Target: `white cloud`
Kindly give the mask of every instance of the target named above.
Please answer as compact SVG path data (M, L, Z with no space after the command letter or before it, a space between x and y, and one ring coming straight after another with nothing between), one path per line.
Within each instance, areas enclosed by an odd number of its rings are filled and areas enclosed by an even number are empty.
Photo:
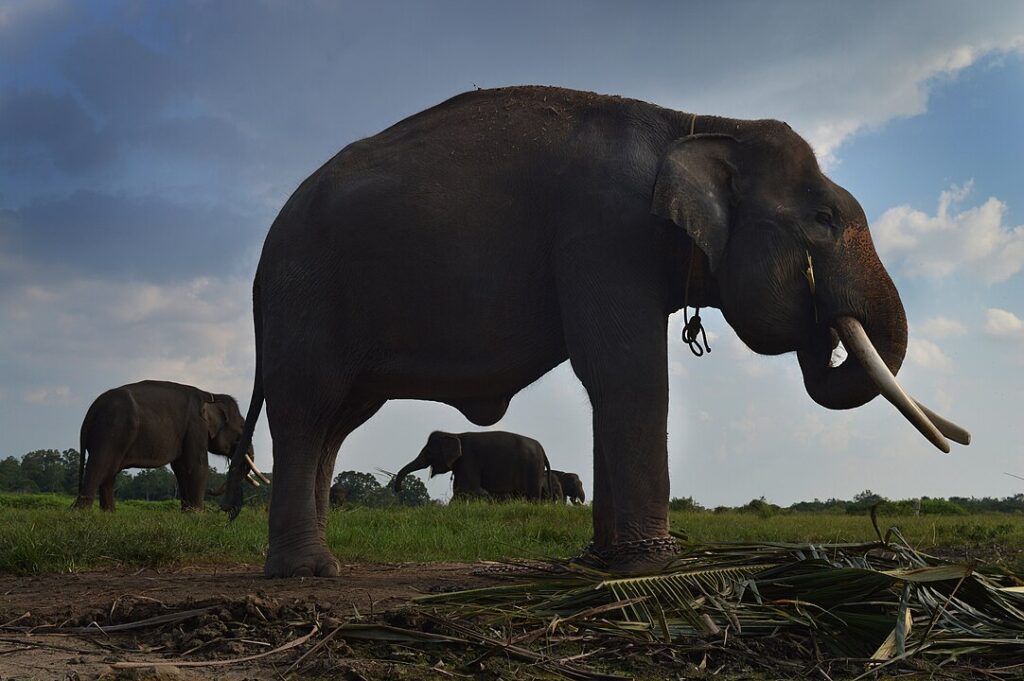
M956 320L940 316L932 318L919 325L915 325L914 332L919 332L925 336L939 340L949 337L961 336L967 334L967 327L962 323Z
M856 436L853 426L854 417L849 414L830 414L826 416L819 412L812 412L805 415L796 426L794 433L797 440L815 448L823 447L832 454L841 454L849 451L851 442Z
M1018 341L1024 341L1024 321L1013 313L1002 309L990 308L986 312L985 332L990 336L1000 339Z
M898 266L906 276L941 279L965 270L987 284L1002 283L1024 268L1024 225L1013 227L1005 224L1006 204L991 196L983 204L957 210L973 191L973 180L961 186L953 186L941 193L935 216L905 205L890 208L875 223L872 230L876 246L884 260L898 262Z
M91 280L75 280L49 285L34 284L20 287L0 301L0 318L17 320L0 339L0 358L31 373L23 390L27 401L38 404L68 397L71 392L59 377L68 374L92 384L97 374L104 376L103 384L90 386L95 390L146 378L161 378L190 383L215 391L236 392L243 401L250 389L253 348L249 281L241 279L200 278L167 286L133 283L126 284Z
M907 351L907 359L914 364L926 369L944 372L951 372L953 368L952 360L932 341L922 338L910 339Z
M24 401L30 404L38 405L57 404L63 405L72 403L73 399L70 387L66 385L60 385L58 386L42 386L31 389L24 396Z

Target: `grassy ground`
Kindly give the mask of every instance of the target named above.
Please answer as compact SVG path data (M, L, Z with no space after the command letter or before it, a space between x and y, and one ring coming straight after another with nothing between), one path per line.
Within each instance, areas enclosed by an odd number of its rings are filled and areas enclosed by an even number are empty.
M267 540L266 512L247 507L233 524L217 511L182 515L176 502L121 502L115 514L69 511L71 499L53 495L0 495L0 571L27 574L64 572L113 566L147 566L262 562ZM475 503L415 508L371 509L359 508L333 511L327 538L334 553L344 562L466 561L572 555L590 538L590 508L518 503L494 504ZM686 533L691 540L705 542L732 540L806 542L869 541L876 535L867 517L825 514L785 514L763 517L753 514L673 513L672 528ZM1024 518L1005 513L959 516L880 517L880 526L898 525L911 544L924 551L935 549L954 555L978 553L997 560L1005 554L1012 568L1019 569L1024 549Z

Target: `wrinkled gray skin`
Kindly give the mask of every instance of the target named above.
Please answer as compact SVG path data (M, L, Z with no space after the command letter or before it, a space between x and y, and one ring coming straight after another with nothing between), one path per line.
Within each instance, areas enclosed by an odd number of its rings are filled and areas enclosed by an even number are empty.
M832 321L843 315L858 320L892 372L899 371L906 349L907 323L899 296L875 252L862 208L850 194L823 175L809 145L783 122L693 115L634 100L555 88L516 87L464 93L345 148L304 181L284 206L267 235L253 288L257 364L245 436L233 460L226 509L241 507L242 454L265 399L274 444L274 482L265 573L269 576L338 575L338 565L324 542L329 490L337 452L345 438L390 399L422 399L450 404L479 426L499 421L512 396L567 359L586 390L594 413L594 548L610 558L610 570L635 574L661 565L667 556L664 542L635 542L668 536L667 373L668 316L684 305L717 307L745 343L760 354L798 353L807 391L814 400L830 408L856 408L879 393L857 360L831 367ZM818 279L814 296L804 275L811 255Z
M582 481L577 474L556 470L551 470L552 474L558 482L556 489L561 492L561 496L560 501L569 501L574 504L580 504L585 503L586 497Z
M430 468L430 477L450 472L453 476L453 498L484 497L496 500L519 498L539 501L542 497L542 481L548 474L550 467L543 447L537 440L516 434L502 431L455 433L435 431L430 436L418 456L398 472L392 482L395 492L400 491L405 476L414 471Z
M102 510L114 511L114 481L118 472L127 468L156 468L169 464L176 477L183 510L198 510L203 508L208 470L208 451L228 458L241 437L244 422L235 399L228 395L210 393L188 385L159 381L142 381L106 391L93 402L84 418L80 433L79 494L74 504L76 508L90 508L98 489Z

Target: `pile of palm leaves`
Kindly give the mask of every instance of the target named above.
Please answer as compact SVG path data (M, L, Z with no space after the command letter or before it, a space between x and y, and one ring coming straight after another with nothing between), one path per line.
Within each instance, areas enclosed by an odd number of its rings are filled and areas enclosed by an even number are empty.
M496 587L422 597L417 602L440 622L469 624L522 650L526 645L542 645L547 660L600 661L610 650L619 658L627 650L644 655L689 652L688 660L714 664L745 656L764 666L769 658L794 669L840 661L869 674L893 665L934 668L952 664L994 678L1024 677L1024 581L983 565L954 564L913 550L895 528L877 543L802 545L780 543L687 545L686 551L659 574L624 579L567 561L551 561L508 573L508 583ZM573 642L571 654L559 653L560 643Z

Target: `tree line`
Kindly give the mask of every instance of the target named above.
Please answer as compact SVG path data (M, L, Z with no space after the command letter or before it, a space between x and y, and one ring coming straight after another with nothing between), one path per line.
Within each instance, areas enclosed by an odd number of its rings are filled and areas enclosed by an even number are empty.
M738 507L721 506L706 508L690 497L675 498L670 501L670 508L675 511L694 512L736 512L756 514L763 517L788 513L828 513L854 515L866 515L875 507L879 512L890 515L962 515L991 512L1024 514L1024 493L1003 498L987 497L959 497L939 498L924 496L912 499L892 500L865 489L850 500L833 498L826 500L801 501L784 507L772 503L761 497Z
M0 460L0 492L29 493L54 493L77 497L79 481L79 452L71 448L62 451L51 449L31 451L19 459L12 456ZM387 506L394 505L416 506L432 502L423 482L413 475L409 477L402 491L397 495L387 487L380 484L373 475L354 471L344 471L335 478L332 497L337 505ZM115 481L115 497L120 500L147 500L152 501L171 500L179 498L175 476L168 466L157 468L120 471ZM245 500L247 504L260 505L269 503L270 487L265 485L255 488L245 485ZM210 467L207 481L207 490L215 490L223 485L227 475Z
M874 505L882 512L894 515L926 514L959 515L988 512L1024 514L1024 493L1003 498L985 497L958 497L891 500L866 489L849 500L836 499L805 501L782 507L771 503L762 497L737 507L721 506L707 509L691 497L671 499L670 506L674 511L747 512L763 516L803 512L849 514L867 514ZM19 459L12 456L0 460L0 492L33 493L53 493L76 496L78 491L79 455L75 448L61 451L52 449L30 451ZM387 506L396 505L415 506L432 502L423 481L412 475L397 496L389 487L380 484L372 474L345 470L335 477L332 489L332 502L336 505ZM115 498L158 501L178 498L176 479L169 467L120 472L115 483ZM269 503L270 486L252 488L246 485L246 503L259 505ZM222 485L227 475L210 467L207 488L213 491Z
M20 459L10 456L0 461L0 491L22 493L53 493L76 496L78 492L79 478L79 453L75 448L60 451L54 449L38 450L27 453ZM172 471L167 466L159 468L121 471L115 481L115 497L121 500L136 499L156 501L178 498L176 480ZM210 467L207 488L214 489L222 485L226 476Z

